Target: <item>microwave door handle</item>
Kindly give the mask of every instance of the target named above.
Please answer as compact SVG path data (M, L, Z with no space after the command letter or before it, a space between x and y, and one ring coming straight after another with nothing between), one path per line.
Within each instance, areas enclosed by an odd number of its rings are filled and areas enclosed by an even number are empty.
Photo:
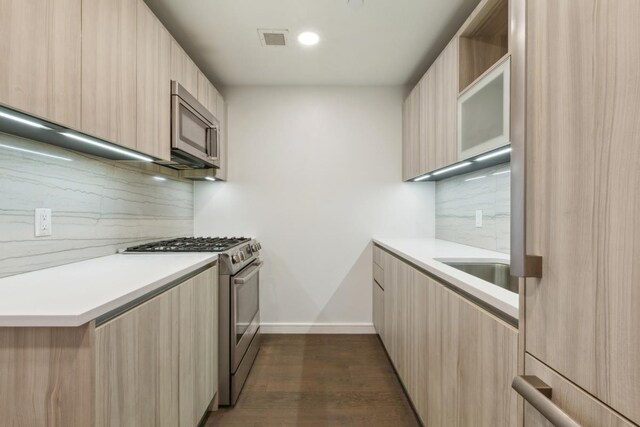
M211 158L218 159L218 133L216 127L207 128L207 155Z

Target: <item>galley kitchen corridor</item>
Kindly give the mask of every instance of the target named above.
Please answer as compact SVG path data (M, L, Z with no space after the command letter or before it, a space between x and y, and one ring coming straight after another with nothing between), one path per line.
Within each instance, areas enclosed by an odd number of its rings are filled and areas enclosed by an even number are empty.
M262 346L246 384L234 409L224 408L210 414L205 427L218 426L372 426L419 426L416 418L379 340L376 335L264 335Z

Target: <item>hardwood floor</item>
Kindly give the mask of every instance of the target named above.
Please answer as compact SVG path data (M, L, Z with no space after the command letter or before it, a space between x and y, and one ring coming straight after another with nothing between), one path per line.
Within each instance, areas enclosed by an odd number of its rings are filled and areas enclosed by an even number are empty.
M418 422L379 340L376 335L263 335L263 343L251 373L237 403L234 408L222 408L210 415L204 426L418 426Z

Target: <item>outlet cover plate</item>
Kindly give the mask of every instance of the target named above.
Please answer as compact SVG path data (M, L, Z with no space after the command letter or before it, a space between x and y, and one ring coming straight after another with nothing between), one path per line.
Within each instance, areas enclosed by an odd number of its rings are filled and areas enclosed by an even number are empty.
M35 208L35 236L39 237L52 236L52 212L50 208Z

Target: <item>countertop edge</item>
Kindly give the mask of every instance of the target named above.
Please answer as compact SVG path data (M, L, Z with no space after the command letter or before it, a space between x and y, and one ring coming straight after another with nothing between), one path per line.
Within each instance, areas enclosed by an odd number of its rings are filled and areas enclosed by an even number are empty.
M170 283L188 275L197 270L215 262L219 259L218 254L213 254L209 257L195 263L163 278L147 284L82 313L75 313L67 315L0 315L0 327L42 327L46 328L65 327L79 327L92 321L103 315L119 308Z
M373 243L387 250L401 258L430 273L458 289L478 299L516 321L519 319L519 310L517 294L515 294L515 304L512 304L505 300L493 295L487 290L482 288L485 286L496 286L463 272L458 271L432 258L427 261L417 258L377 238L372 238ZM498 288L492 290L499 293L508 291ZM468 276L468 280L463 279L454 276ZM496 257L495 260L504 262L504 258ZM484 260L491 259L491 257L477 257ZM472 282L481 282L484 286L479 286ZM451 257L443 256L439 258L455 258ZM486 251L483 249L477 249L480 251ZM446 242L448 243L455 244L454 242ZM438 239L429 239L434 241Z

